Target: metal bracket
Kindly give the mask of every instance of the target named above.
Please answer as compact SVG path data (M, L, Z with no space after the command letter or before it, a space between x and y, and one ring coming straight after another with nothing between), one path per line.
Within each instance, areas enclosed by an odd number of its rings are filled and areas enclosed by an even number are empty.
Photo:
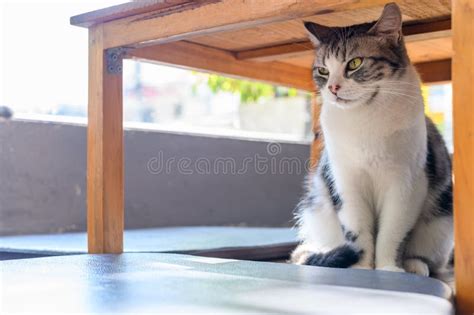
M110 48L105 50L106 59L107 73L112 74L122 74L122 62L123 58L127 51L127 49L123 47L120 47L116 48Z

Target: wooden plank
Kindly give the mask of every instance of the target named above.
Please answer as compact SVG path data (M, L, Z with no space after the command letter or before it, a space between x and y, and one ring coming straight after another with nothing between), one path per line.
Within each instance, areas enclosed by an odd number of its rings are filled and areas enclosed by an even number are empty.
M344 26L373 21L379 18L385 3L379 4L374 4L373 6L351 10L331 12L330 11L312 16L306 16L302 18L297 18L285 21L255 26L249 28L212 34L203 36L193 37L190 41L207 46L233 51L239 51L255 49L303 41L307 38L307 34L303 26L303 20L310 21L329 26ZM400 5L403 15L403 20L405 24L414 23L418 21L433 22L437 19L443 19L449 17L451 13L450 4L450 0L440 0L436 1L428 0L403 0L396 2Z
M156 15L152 12L104 23L104 30L107 35L104 39L105 48L131 45L153 41L159 43L181 40L194 36L241 29L274 22L290 20L295 18L368 7L384 4L386 0L307 0L303 1L287 0L273 0L269 1L253 0L222 0L215 3L208 4L194 9L163 16L162 14Z
M453 54L452 47L452 41L450 37L445 38L434 38L427 40L414 42L410 42L406 44L409 57L412 62L416 64L439 60L444 60L451 59ZM302 52L297 55L279 60L281 62L282 62L308 68L312 67L314 59L314 50L310 50L305 52Z
M451 30L451 17L447 17L439 20L417 21L411 21L403 24L402 29L403 34L406 38L412 35L417 35L429 33L434 33L442 31Z
M262 81L273 84L282 85L310 91L314 91L314 85L312 81L311 69L299 67L277 62L263 63L236 60L232 53L199 45L181 41L173 43L143 47L135 49L129 51L128 55L133 58L141 60L158 62L164 64L168 64L195 70L212 72L247 79L252 79Z
M249 50L303 41L307 40L307 33L303 25L303 21L312 21L326 25L341 25L341 23L348 25L366 22L377 19L382 11L383 4L361 9L331 12L311 16L307 16L284 21L254 26L250 28L240 29L232 31L222 32L203 36L193 37L190 41L207 46L233 51L238 51Z
M457 314L474 314L474 187L474 74L474 0L453 0L453 45L454 49L453 64L453 116L454 138L454 213L455 235L455 277Z
M320 156L324 145L323 140L323 136L320 125L320 114L321 106L318 102L318 97L314 92L311 97L312 124L312 128L314 136L313 141L311 145L310 156L310 168L315 169L320 159Z
M447 37L445 38L432 38L427 40L414 42L407 42L406 46L410 59L413 63L417 63L431 61L436 60L451 59L453 54L452 45L452 37Z
M313 50L313 46L309 40L301 40L293 42L255 49L245 50L236 52L236 58L242 60L265 61L270 61L279 60L285 58L290 58L304 54L305 52ZM410 22L403 25L403 32L406 42L410 42L421 41L430 39L450 37L451 20L449 18L437 21Z
M85 27L90 27L96 24L102 23L131 16L153 11L156 14L169 14L187 9L190 9L202 4L211 2L217 0L139 0L141 1L129 2L81 14L70 18L70 24L73 25Z
M448 60L444 60L434 61L414 64L417 70L423 83L439 83L451 81L451 59L446 59Z
M123 144L122 113L122 74L111 74L107 73L104 51L102 26L89 29L89 90L88 123L87 164L87 213L88 247L89 253L121 253L123 249L124 208Z
M309 51L304 54L294 57L282 59L280 62L282 62L302 67L311 68L313 67L315 56L314 49L313 51Z
M310 91L314 91L314 86L311 80L310 62L307 67L287 64L283 62L256 62L236 60L232 53L187 42L177 42L173 43L150 46L134 49L129 51L129 57L146 61L152 61L199 71L203 71L214 72L246 79L248 78L275 84L289 86ZM419 63L415 64L424 83L439 83L451 80L451 61L447 59L438 61Z
M285 44L241 51L235 53L236 58L240 60L246 60L263 62L279 60L289 58L294 58L299 56L304 55L310 51L314 50L314 46L312 44L309 40L306 40Z

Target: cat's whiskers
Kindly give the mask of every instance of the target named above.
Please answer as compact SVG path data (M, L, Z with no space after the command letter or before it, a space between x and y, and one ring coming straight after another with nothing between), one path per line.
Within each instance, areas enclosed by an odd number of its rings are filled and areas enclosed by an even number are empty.
M389 94L403 96L415 99L417 99L420 97L418 93L410 94L406 93L406 91L402 89L396 90L398 89L386 88L381 87L376 90L380 93ZM348 90L347 91L346 89L347 93L361 92L374 92L374 89L366 88L356 88Z

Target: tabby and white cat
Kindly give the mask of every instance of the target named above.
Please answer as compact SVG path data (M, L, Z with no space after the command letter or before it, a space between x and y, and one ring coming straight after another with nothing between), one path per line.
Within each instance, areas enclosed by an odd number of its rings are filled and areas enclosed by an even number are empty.
M401 11L395 3L386 5L378 21L346 27L328 27L309 22L304 23L317 50L313 76L323 99L320 120L324 141L324 149L317 169L308 176L307 192L296 209L299 232L302 242L292 255L292 261L301 264L335 267L373 268L392 271L406 271L424 275L441 272L446 265L453 247L452 188L451 161L443 139L429 118L425 117L419 77L408 58L401 30Z

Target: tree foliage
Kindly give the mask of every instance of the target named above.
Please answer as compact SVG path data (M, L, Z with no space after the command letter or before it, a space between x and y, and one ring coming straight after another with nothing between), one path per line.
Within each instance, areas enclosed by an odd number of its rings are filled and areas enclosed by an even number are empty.
M298 95L298 91L293 88L278 87L268 84L258 82L236 79L225 77L218 75L212 74L207 77L207 84L213 93L224 92L239 94L241 102L244 103L258 102L260 99L276 97L293 97Z

